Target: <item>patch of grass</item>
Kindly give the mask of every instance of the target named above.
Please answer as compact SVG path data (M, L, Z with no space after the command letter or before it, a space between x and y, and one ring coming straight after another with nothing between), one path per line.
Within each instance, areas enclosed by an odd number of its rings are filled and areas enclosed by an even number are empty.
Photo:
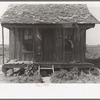
M73 69L70 71L63 70L59 71L58 71L53 74L51 78L51 82L54 83L100 83L100 76L96 76L89 73L87 73L87 74L82 71L81 71L79 75L79 72L77 70Z
M86 57L85 61L90 63L94 63L93 64L100 68L99 65L100 67L100 46L94 45L90 45L86 46Z
M69 80L77 80L79 72L77 67L74 68L70 71L64 70L64 69L60 71L57 71L52 75L51 80L52 83L61 83L65 82Z
M100 83L100 76L96 76L91 74L86 74L82 72L81 73L81 74L78 79L77 82L82 83Z
M6 83L43 83L43 81L41 75L36 71L33 76L24 76L26 75L20 76L16 76L6 77L5 80Z
M90 45L86 46L86 58L91 59L99 58L100 56L100 46L94 45Z
M4 58L5 62L9 59L9 45L5 45L4 48L4 57L5 59ZM3 63L3 58L2 55L3 57L3 52L2 45L0 45L0 65L4 64Z

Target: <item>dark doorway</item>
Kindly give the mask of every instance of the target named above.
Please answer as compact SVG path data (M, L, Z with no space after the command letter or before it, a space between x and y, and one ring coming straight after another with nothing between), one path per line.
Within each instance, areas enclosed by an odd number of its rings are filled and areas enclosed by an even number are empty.
M42 29L42 60L45 61L53 61L54 59L54 50L55 46L54 43L55 45L54 41L55 29L53 28L45 28L47 29Z

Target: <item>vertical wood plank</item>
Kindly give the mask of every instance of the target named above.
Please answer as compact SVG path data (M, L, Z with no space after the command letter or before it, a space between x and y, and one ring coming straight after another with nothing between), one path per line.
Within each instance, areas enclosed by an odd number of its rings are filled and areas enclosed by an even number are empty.
M80 61L80 27L78 27L77 30L77 48L76 46L77 50L77 61Z
M22 51L23 47L23 36L24 32L23 34L23 29L20 29L20 60L24 60L24 56Z
M86 30L85 29L81 29L81 37L80 48L81 54L80 52L81 62L84 62L85 58L85 54L86 44Z
M20 52L20 45L19 36L19 32L18 28L15 29L16 39L16 43L15 41L16 45L15 44L16 47L16 59L19 60Z
M62 44L63 48L63 61L65 61L65 40L64 42L65 34L65 30L63 26L63 33L62 42L63 46Z
M15 41L14 28L12 28L11 30L10 28L9 41L9 45L10 43L9 48L9 60L14 59L15 59L14 55L15 49Z
M19 53L19 60L21 60L22 56L21 46L22 44L22 32L20 27L19 30L19 40L20 44L19 42L20 47L18 48L20 48Z
M73 50L73 60L76 60L76 28L74 28L74 32L73 35L74 33L73 45L74 45Z
M77 28L74 28L74 49L73 47L74 51L73 49L74 56L74 60L77 61L79 57L78 52L79 54L79 50L77 49L79 49L78 45L79 47L78 40L78 32L77 34L78 30Z
M74 34L74 59L77 61L81 60L80 59L80 26L76 24L75 25L74 31L75 29Z
M14 59L18 59L16 57L16 47L17 49L16 44L16 32L14 27L14 45L13 43L14 51Z
M72 60L74 60L74 34L75 36L74 32L74 28L72 26L72 39L73 45L72 52L71 56L72 54Z
M2 25L2 44L3 56L3 65L4 63L4 29Z
M63 31L62 33L62 28L56 28L56 32L55 39L56 37L55 41L56 39L55 43L56 53L55 57L56 55L56 61L62 61L63 59L63 50L62 46L63 42L62 44L63 36L62 38Z
M11 29L9 29L9 60L11 60Z
M32 53L33 57L33 61L36 61L36 34L38 30L38 27L34 27L33 30L33 55Z

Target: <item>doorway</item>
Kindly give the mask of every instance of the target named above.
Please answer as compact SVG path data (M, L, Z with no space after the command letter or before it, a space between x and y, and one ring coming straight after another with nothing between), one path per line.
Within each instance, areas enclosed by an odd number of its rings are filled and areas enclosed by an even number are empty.
M42 61L54 61L54 55L55 43L54 43L55 29L53 28L45 28L47 29L43 28L42 31Z

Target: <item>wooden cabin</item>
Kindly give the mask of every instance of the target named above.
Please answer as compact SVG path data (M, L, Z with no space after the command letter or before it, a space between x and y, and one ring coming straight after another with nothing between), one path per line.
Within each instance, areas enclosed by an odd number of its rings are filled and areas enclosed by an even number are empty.
M65 63L63 62L69 63L74 61L79 62L84 62L85 58L86 40L86 30L94 27L99 22L89 11L86 5L84 4L11 4L3 15L2 18L2 24L1 22L2 27L8 28L9 30L9 41L10 39L9 46L9 60L16 59L19 61L27 61L46 62L60 62Z

